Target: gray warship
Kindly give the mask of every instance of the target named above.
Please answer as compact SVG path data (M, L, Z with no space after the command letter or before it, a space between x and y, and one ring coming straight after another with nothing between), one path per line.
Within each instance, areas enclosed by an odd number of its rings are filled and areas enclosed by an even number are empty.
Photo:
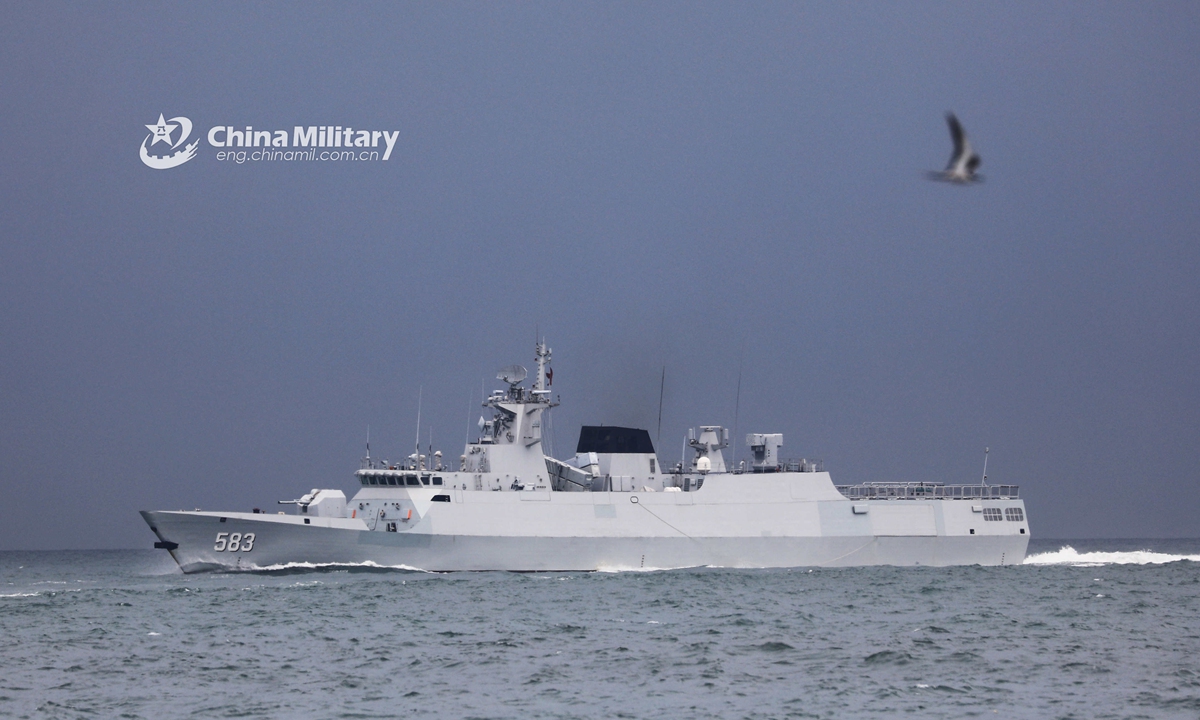
M1001 565L1022 563L1031 534L1017 485L972 484L874 482L837 487L819 461L782 459L782 434L752 433L745 437L753 462L727 467L722 451L731 443L727 428L705 425L689 431L690 460L664 469L645 429L584 425L573 458L558 460L543 452L543 420L555 403L551 398L551 351L540 341L535 348L536 376L527 388L525 368L511 365L497 375L504 385L484 400L492 419L480 418L478 439L467 443L457 463L445 463L441 453L414 454L399 465L365 459L355 476L360 488L349 501L340 489L314 489L295 500L279 501L292 507L292 512L141 511L149 527L184 572L365 565L439 571L591 571L682 568L704 566L747 568L895 565L900 566Z

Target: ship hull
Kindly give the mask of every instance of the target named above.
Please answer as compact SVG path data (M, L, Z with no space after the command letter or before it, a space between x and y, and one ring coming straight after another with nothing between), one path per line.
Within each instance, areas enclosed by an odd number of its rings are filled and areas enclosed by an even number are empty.
M524 572L555 571L592 571L702 567L757 568L800 567L1005 565L1023 562L1028 540L1006 537L977 539L880 537L860 538L729 538L694 540L654 538L628 539L526 538L474 536L379 536L368 531L325 529L303 532L278 527L260 534L260 541L276 546L270 551L219 554L206 547L217 528L209 527L193 543L186 540L172 554L184 572L279 569L300 566L373 565L438 572L494 570ZM169 534L183 538L185 534L172 527ZM253 531L251 523L243 529Z
M341 518L206 512L146 511L141 514L185 572L234 569L254 570L303 565L371 564L434 571L592 571L710 566L740 568L880 566L1018 565L1025 557L1029 537L1022 500L917 500L857 502L846 500L799 501L783 496L774 502L730 503L717 486L699 493L555 493L454 492L452 502L429 502L417 492L405 493L415 512L397 522L385 516ZM981 507L1021 508L1022 522L984 522ZM246 536L253 536L250 551L243 547ZM229 542L237 534L239 542L236 551Z

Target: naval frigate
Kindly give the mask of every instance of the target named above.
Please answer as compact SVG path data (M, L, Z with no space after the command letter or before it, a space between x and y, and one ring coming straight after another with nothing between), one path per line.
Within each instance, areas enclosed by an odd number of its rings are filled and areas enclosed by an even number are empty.
M492 418L480 417L478 439L467 443L457 463L447 463L440 452L415 453L401 463L383 463L366 456L355 476L359 489L349 501L340 489L313 489L298 499L279 502L293 507L291 512L142 511L143 519L184 572L366 564L436 571L586 571L710 566L744 568L892 565L904 566L997 565L1022 563L1029 540L1029 526L1017 485L966 484L876 482L836 486L820 461L782 459L783 435L751 432L745 439L753 461L727 467L722 450L731 444L728 429L706 424L688 432L692 458L663 468L646 429L584 425L573 457L561 461L544 452L543 424L556 401L551 399L551 351L540 341L535 348L536 376L526 388L527 370L509 365L496 376L505 385L483 401Z

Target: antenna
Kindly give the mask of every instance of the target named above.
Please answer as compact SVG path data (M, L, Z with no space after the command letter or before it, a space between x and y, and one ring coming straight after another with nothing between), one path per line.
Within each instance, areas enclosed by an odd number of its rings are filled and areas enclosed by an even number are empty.
M473 390L470 390L468 400L468 411L467 426L464 445L470 445L469 435L470 436L473 397Z
M732 458L733 464L737 464L738 446L738 435L737 435L740 404L740 388L742 377L741 361L739 361L739 369L735 402L735 414L733 431L733 445Z
M423 392L423 386L419 386L419 392L416 435L415 450L417 457L416 459L419 465L419 457L420 453L419 448L419 434L420 424L421 408Z
M740 404L740 388L741 384L744 359L745 336L743 335L740 343L737 387L735 397L735 413L733 431L733 448L731 453L733 465L736 465L738 458L738 431Z
M655 443L656 447L660 444L661 434L663 400L665 385L665 364L662 370L662 375L660 381L660 398L658 418L658 425Z
M988 454L990 448L985 447L985 455L983 468L982 485L987 486L987 471L986 473L987 465Z
M515 385L520 383L525 380L528 375L528 371L522 365L510 365L500 369L497 375L497 379L501 380L511 385Z
M369 464L370 462L370 427L368 423L367 429L366 450L366 459Z

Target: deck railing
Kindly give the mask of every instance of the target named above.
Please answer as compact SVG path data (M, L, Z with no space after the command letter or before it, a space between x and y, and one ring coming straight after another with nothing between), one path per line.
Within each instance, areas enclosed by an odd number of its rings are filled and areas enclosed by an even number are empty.
M842 494L851 500L870 499L1008 499L1019 498L1019 485L949 485L923 482L907 483L876 482L853 485L840 485L835 488Z
M791 472L824 472L823 460L817 459L799 458L782 460L775 466L767 468L756 467L749 463L742 461L732 467L729 471L733 474Z

